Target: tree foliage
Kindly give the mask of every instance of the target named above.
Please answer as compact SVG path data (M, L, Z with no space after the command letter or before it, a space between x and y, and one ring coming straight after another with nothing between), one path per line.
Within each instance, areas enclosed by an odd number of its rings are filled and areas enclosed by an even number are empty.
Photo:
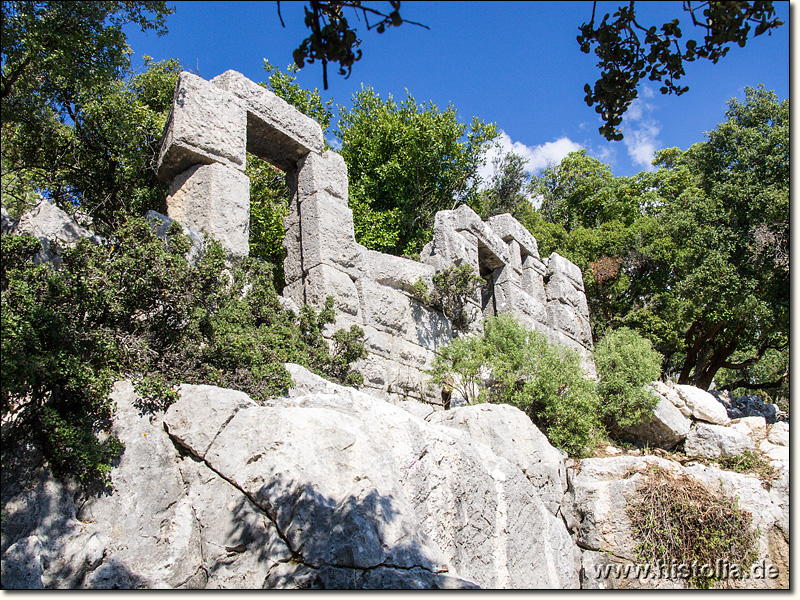
M657 396L645 385L660 378L662 356L653 349L651 342L630 329L622 328L607 334L594 349L594 361L599 374L598 392L605 400L602 407L603 417L613 425L624 427L634 426L646 419L658 403Z
M468 202L478 192L477 171L484 159L484 145L498 137L496 126L474 118L470 126L459 123L456 110L452 105L442 112L432 102L421 106L410 94L399 105L391 97L384 102L372 88L364 88L354 96L351 110L340 106L339 120L334 132L341 144L340 152L348 165L350 206L353 210L356 238L360 243L372 249L399 255L417 253L430 238L435 213Z
M2 240L2 417L13 426L4 432L4 444L29 439L38 445L57 472L74 474L84 482L102 480L121 447L112 435L104 437L112 409L109 394L113 380L134 376L143 399L142 410L163 409L177 396L173 388L180 383L210 384L242 390L258 401L286 391L292 380L282 363L294 361L343 384L359 384L361 376L350 368L353 361L364 356L363 332L357 327L335 333L333 350L321 336L321 329L334 321L332 297L319 315L306 305L298 316L280 307L268 263L248 258L231 268L227 266L221 245L210 242L197 265L190 265L184 256L190 244L175 226L167 243L157 238L143 219L131 219L109 236L107 246L94 246L86 240L64 254L62 267L58 271L30 260L41 246L37 239L4 233Z
M525 223L537 238L544 253L556 250L583 268L595 339L600 339L608 327L628 326L649 337L665 358L665 369L678 373L679 381L707 388L720 369L746 370L772 351L781 351L788 342L788 238L789 172L788 102L761 88L746 88L744 102L730 100L726 121L707 134L709 140L684 151L672 148L658 152L655 164L660 169L628 178L614 178L601 163L574 153L558 167L547 171L533 183L544 197L543 209Z
M432 369L432 381L458 390L467 402L475 400L509 404L523 410L546 435L552 444L574 456L583 456L590 452L602 431L600 416L600 402L594 382L587 377L580 364L580 358L574 350L549 344L541 333L527 329L508 314L486 319L482 336L457 338L436 357Z
M512 152L493 158L492 164L493 170L492 175L483 188L469 200L470 207L484 220L492 216L508 213L518 219L530 212L530 177L524 169L529 160Z
M94 228L102 234L120 225L126 215L140 215L150 208L164 212L166 186L156 180L153 162L158 150L160 139L172 102L172 97L180 66L174 59L157 63L145 57L146 70L125 80L115 80L89 88L80 87L73 91L68 122L47 106L19 121L4 122L2 133L3 204L16 215L30 208L31 190L37 190L65 210L72 213L79 209L82 214L92 219Z
M2 83L0 87L3 122L20 119L47 106L60 115L67 114L73 109L78 91L104 85L123 76L130 64L129 53L122 27L128 23L136 23L144 31L153 29L160 35L166 34L165 17L173 12L164 1L108 1L76 2L2 0Z
M681 45L683 35L679 19L673 19L659 26L642 26L636 18L635 2L631 0L627 6L620 6L612 17L607 13L596 26L597 2L594 2L590 21L581 25L577 39L582 52L589 54L594 46L602 76L593 85L585 84L586 101L589 106L597 105L595 109L605 123L598 130L607 140L621 140L624 136L618 128L622 121L622 116L636 97L639 81L646 77L651 81L662 82L661 93L681 95L688 90L688 86L681 86L678 80L685 74L684 63L706 58L715 64L728 53L732 44L744 47L749 39L784 25L776 16L772 1L734 2L711 0L692 7L692 1L684 1L683 8L690 16L692 26L701 30L703 34L702 41L690 39Z

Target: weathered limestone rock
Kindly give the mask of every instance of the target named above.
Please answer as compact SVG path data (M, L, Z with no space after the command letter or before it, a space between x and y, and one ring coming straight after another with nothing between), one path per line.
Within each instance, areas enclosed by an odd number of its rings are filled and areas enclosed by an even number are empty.
M730 427L747 435L756 443L757 443L763 440L767 437L767 428L765 418L761 416L755 416L751 417L745 417L732 421Z
M729 427L706 424L697 422L686 438L685 450L686 456L713 459L723 457L732 457L740 455L746 450L755 450L755 445L750 437L743 433Z
M692 417L692 410L687 405L675 389L674 384L658 381L654 381L649 384L654 390L677 408L684 417Z
M243 171L246 165L247 117L242 101L235 96L193 74L184 71L180 74L175 92L172 110L170 114L158 161L158 177L165 181L170 181L179 174L196 165L218 163Z
M4 207L0 207L0 233L4 234L9 233L12 231L17 222L17 219L13 219L9 214Z
M728 425L730 421L724 406L713 397L710 393L690 385L674 385L675 389L680 397L691 412L692 417L699 420L718 425Z
M432 278L435 273L435 269L429 265L404 258L385 254L370 250L366 250L364 258L364 267L365 277L382 285L388 286L412 294L414 285L420 280L424 281L430 290L432 283Z
M361 324L363 320L361 313L361 305L358 291L355 284L349 275L337 269L326 264L319 264L307 272L303 281L305 292L305 302L318 310L324 307L327 296L331 295L334 299L334 306L337 313L345 315L357 324Z
M507 243L512 240L518 243L523 253L539 259L538 245L535 239L528 230L509 214L505 214L497 215L489 218L486 223L494 232L498 236Z
M636 543L626 511L627 503L634 497L638 484L654 465L675 473L681 468L679 463L652 456L630 456L626 455L604 458L591 458L580 461L580 470L567 469L568 489L562 502L562 507L568 527L576 536L576 543L582 548L597 551L609 552L624 560L637 562Z
M362 585L368 572L385 570L390 582L410 570L429 584L434 578L444 587L465 579L486 587L576 587L579 557L561 522L546 510L521 469L450 427L431 425L398 407L369 398L317 392L265 406L238 409L206 452L204 462L243 492L268 515L293 553L302 557L303 568L274 567L268 576L268 585L332 585L331 573L350 574L350 580ZM194 411L198 400L186 395L167 413L166 422L171 435L179 435L191 453L192 435L175 426L180 413Z
M668 570L664 569L662 574L658 568L619 558L608 552L598 552L590 550L583 550L582 555L581 589L615 589L622 590L681 589L685 588L684 580L679 578L671 578Z
M178 223L181 227L183 234L189 237L191 245L186 257L189 263L194 266L199 260L203 251L204 241L204 236L198 232L154 210L148 210L144 218L149 222L156 236L163 240L167 241L169 237L168 232L173 223Z
M678 408L677 408L665 398L661 397L653 412L652 417L643 422L631 427L619 427L621 436L628 441L652 447L671 448L686 438L691 426L691 421L682 415Z
M170 187L167 203L169 217L194 230L212 235L232 258L239 258L249 255L249 179L244 173L218 163L208 165L196 165L177 176Z
M351 209L334 198L320 194L304 200L300 209L300 224L302 255L302 269L306 272L321 264L332 266L356 276L362 259L363 248L356 243L353 231L353 218Z
M143 414L131 382L116 383L112 398L117 406L113 430L126 446L119 464L111 473L115 494L91 498L82 506L77 516L80 521L94 523L94 529L109 537L108 557L112 560L93 572L84 584L88 587L113 587L121 567L136 575L144 586L152 588L204 587L206 577L202 569L201 528L196 517L195 510L186 494L185 483L179 467L178 452L164 432L158 415L151 421L150 415ZM205 410L198 402L195 411ZM199 429L202 423L197 422L192 426Z
M239 99L246 111L247 143L247 151L269 162L283 171L292 171L300 158L311 152L321 153L324 146L324 140L321 128L318 123L266 89L233 70L229 70L212 79L209 85L229 93Z
M564 274L578 290L583 290L583 280L581 271L576 265L565 258L554 252L548 259L546 265L549 273L554 274Z
M569 489L563 504L568 525L576 536L576 541L583 549L582 588L638 588L651 589L684 585L682 579L670 579L667 572L659 573L657 566L651 569L649 578L638 577L629 570L628 576L614 577L613 573L624 574L626 564L636 566L640 561L636 554L636 540L632 534L626 508L629 501L635 497L637 487L650 468L657 466L675 474L684 474L698 481L710 491L736 499L738 507L752 516L751 528L758 533L756 553L758 559L777 566L783 579L746 580L740 583L741 587L756 588L785 587L788 583L788 563L784 558L788 533L788 470L768 491L755 475L738 473L700 464L683 467L678 463L651 456L613 456L615 457L585 459L579 462L579 469L568 468Z
M783 587L782 580L788 584L789 564L782 555L784 548L788 548L789 517L788 470L773 486L771 490L767 490L755 475L738 473L700 464L693 464L685 468L685 472L701 482L709 489L736 500L738 508L747 512L752 516L751 528L758 531L757 546L757 559L776 566L779 572L776 578L751 579L741 582L739 586L750 589L759 589ZM784 543L778 545L777 540Z
M66 248L75 246L81 238L88 238L94 243L100 244L102 239L80 225L63 210L43 199L37 206L22 215L15 223L11 232L21 235L29 235L35 237L41 241L43 249L33 260L38 264L49 262L56 268L60 267L62 261L61 255Z
M555 515L559 513L561 500L566 490L565 454L552 446L547 439L521 410L508 405L478 404L435 413L427 421L456 428L467 432L472 441L487 445L497 454L519 466L537 490L540 497L550 512Z
M297 171L298 191L301 198L310 197L319 194L324 194L339 201L347 207L348 193L348 175L347 166L342 156L335 152L328 150L321 154L312 151L297 161Z
M768 439L770 443L781 446L789 446L789 426L788 422L778 422L770 427L769 432Z

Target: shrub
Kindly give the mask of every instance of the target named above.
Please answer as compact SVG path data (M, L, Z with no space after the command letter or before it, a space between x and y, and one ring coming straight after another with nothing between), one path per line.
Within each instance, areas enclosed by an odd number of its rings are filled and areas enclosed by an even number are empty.
M85 240L64 253L62 267L58 271L30 260L40 246L38 240L16 235L2 235L2 418L14 426L4 431L4 445L29 439L41 448L56 473L76 475L82 483L103 482L122 446L114 436L96 435L107 428L112 411L109 393L115 378L134 377L143 410L163 410L178 396L174 389L178 383L210 384L242 390L258 402L286 391L292 382L283 362L295 362L346 385L359 383L359 375L350 368L352 361L363 356L363 332L357 327L335 333L332 352L320 331L334 320L332 297L319 314L306 305L299 316L282 308L273 287L270 265L250 257L228 267L220 244L209 241L198 265L190 266L184 256L190 245L178 228L170 231L169 243L157 238L143 219L132 219L109 237L107 246L95 246Z
M608 423L626 427L635 425L650 416L658 401L658 397L645 385L658 379L661 373L662 355L653 349L651 342L629 328L621 328L607 334L597 345L594 352L594 359L598 374L598 391L602 401L602 415Z
M461 331L465 331L478 315L468 309L469 300L481 286L485 284L484 280L476 275L473 268L466 263L459 266L452 266L434 274L432 280L433 286L430 291L424 280L420 279L411 286L413 293L417 299L441 312L449 318L454 328Z
M595 444L601 427L598 417L598 400L594 382L587 378L581 366L578 354L570 349L549 344L541 333L529 330L520 324L510 314L486 319L483 336L457 339L437 356L432 367L432 380L436 383L448 385L461 392L464 399L510 404L524 411L547 436L551 443L573 456L585 456ZM481 376L482 370L491 371L491 380L485 383Z
M740 455L729 457L722 457L717 461L721 468L740 473L752 473L759 477L762 482L762 486L769 490L773 480L777 478L778 472L769 461L756 451L750 450L744 450Z
M706 565L714 566L719 559L742 569L748 569L756 557L756 533L752 528L752 516L738 508L736 501L710 491L698 481L684 474L675 475L655 466L645 477L637 489L637 493L626 507L634 535L638 539L637 552L641 560L654 564L659 560L663 564ZM700 573L688 581L696 587L708 588L716 581Z

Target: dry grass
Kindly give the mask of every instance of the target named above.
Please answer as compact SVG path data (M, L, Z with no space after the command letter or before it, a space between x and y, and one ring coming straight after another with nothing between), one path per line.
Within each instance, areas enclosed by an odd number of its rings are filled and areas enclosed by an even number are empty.
M640 541L637 550L642 560L655 564L659 559L664 563L670 563L674 560L688 565L697 560L697 565L712 565L721 560L748 568L755 559L756 533L751 527L752 515L739 509L734 501L710 491L698 481L684 474L675 475L655 466L647 475L637 490L637 495L629 502L627 510L635 536ZM688 582L697 587L708 587L716 582L712 579L697 578Z

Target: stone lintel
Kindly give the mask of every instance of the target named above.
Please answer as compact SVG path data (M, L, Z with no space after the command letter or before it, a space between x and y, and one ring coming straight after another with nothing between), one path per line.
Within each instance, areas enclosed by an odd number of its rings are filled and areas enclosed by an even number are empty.
M319 124L268 90L235 71L229 70L211 80L212 84L231 93L243 101L247 115L247 151L285 171L291 171L300 159L310 152L322 153L325 141Z

